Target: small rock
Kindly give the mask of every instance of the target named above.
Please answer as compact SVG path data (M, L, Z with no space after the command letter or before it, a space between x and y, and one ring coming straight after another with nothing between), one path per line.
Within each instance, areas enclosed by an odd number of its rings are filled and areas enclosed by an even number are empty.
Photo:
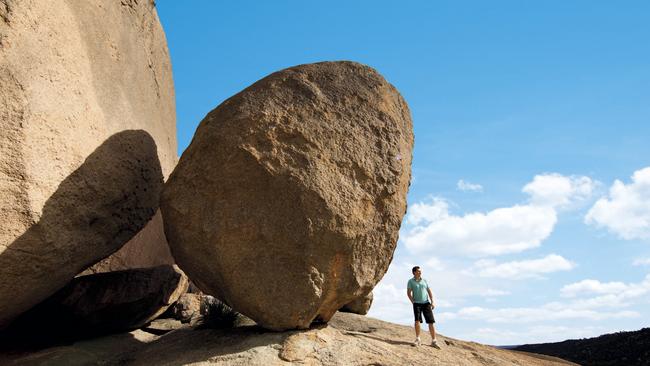
M180 297L174 304L172 304L166 313L166 315L172 318L180 321L184 323L189 323L192 318L200 315L201 310L201 306L203 295L198 294L194 293L183 293Z
M358 298L351 302L343 306L339 311L355 313L362 315L366 315L370 308L373 300L373 296L372 291L366 295Z

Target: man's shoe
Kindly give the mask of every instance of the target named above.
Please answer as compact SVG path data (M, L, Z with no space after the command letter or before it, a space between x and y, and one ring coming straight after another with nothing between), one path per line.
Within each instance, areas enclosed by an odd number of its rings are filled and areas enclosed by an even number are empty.
M438 344L436 340L433 340L431 344L431 346L437 349L441 349L441 348Z
M416 338L413 344L413 346L420 346L421 342L420 338L418 338L420 337Z

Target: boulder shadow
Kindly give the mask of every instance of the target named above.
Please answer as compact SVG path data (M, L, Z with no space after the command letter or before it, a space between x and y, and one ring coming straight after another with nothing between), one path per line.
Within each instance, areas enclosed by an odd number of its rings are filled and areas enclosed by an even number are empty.
M83 270L115 252L144 227L158 209L160 192L164 183L155 140L144 130L125 130L111 136L95 149L76 170L63 180L44 204L40 218L0 253L0 329L5 329L0 337L4 343L10 330L6 328L17 316L46 299L64 286ZM50 333L50 327L65 324L65 319L57 319L53 324L32 324L27 328L21 330L22 334L33 332L32 336ZM26 206L17 209L29 210ZM23 217L30 217L26 211Z
M301 330L278 332L267 330L257 325L246 325L224 329L210 329L186 328L173 331L139 349L137 352L125 356L124 360L135 365L162 364L176 366L205 362L223 356L240 354L257 347L263 347L273 344L282 344L290 336Z

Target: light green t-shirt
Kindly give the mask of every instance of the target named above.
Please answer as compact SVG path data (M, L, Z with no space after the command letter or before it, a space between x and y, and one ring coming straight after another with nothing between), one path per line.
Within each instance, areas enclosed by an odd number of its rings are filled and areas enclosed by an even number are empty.
M427 290L428 288L428 284L425 279L421 278L419 282L414 278L412 278L408 281L407 288L412 290L413 294L413 301L416 303L428 303L428 294Z

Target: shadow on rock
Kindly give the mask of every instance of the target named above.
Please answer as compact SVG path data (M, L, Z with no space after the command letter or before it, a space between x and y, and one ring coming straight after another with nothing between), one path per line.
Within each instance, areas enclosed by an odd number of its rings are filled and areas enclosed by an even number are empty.
M129 365L147 365L152 364L183 365L201 362L216 358L233 356L235 359L237 354L243 354L254 348L258 348L262 352L271 344L281 344L284 340L297 331L281 332L270 331L256 325L250 325L228 329L202 329L192 328L180 329L164 336L148 345L135 354L131 355ZM272 351L277 358L277 350L268 349Z
M157 317L187 289L188 280L184 274L174 266L163 265L155 267L111 272L81 276L74 279L66 286L54 295L17 318L0 338L3 344L12 344L14 349L27 346L37 348L58 344L62 344L106 334L133 330L142 327Z
M13 318L42 301L64 286L84 269L118 250L148 222L156 211L163 180L155 142L149 134L142 130L126 130L111 136L86 158L79 168L62 181L57 189L45 203L39 220L0 253L0 329L6 327Z

